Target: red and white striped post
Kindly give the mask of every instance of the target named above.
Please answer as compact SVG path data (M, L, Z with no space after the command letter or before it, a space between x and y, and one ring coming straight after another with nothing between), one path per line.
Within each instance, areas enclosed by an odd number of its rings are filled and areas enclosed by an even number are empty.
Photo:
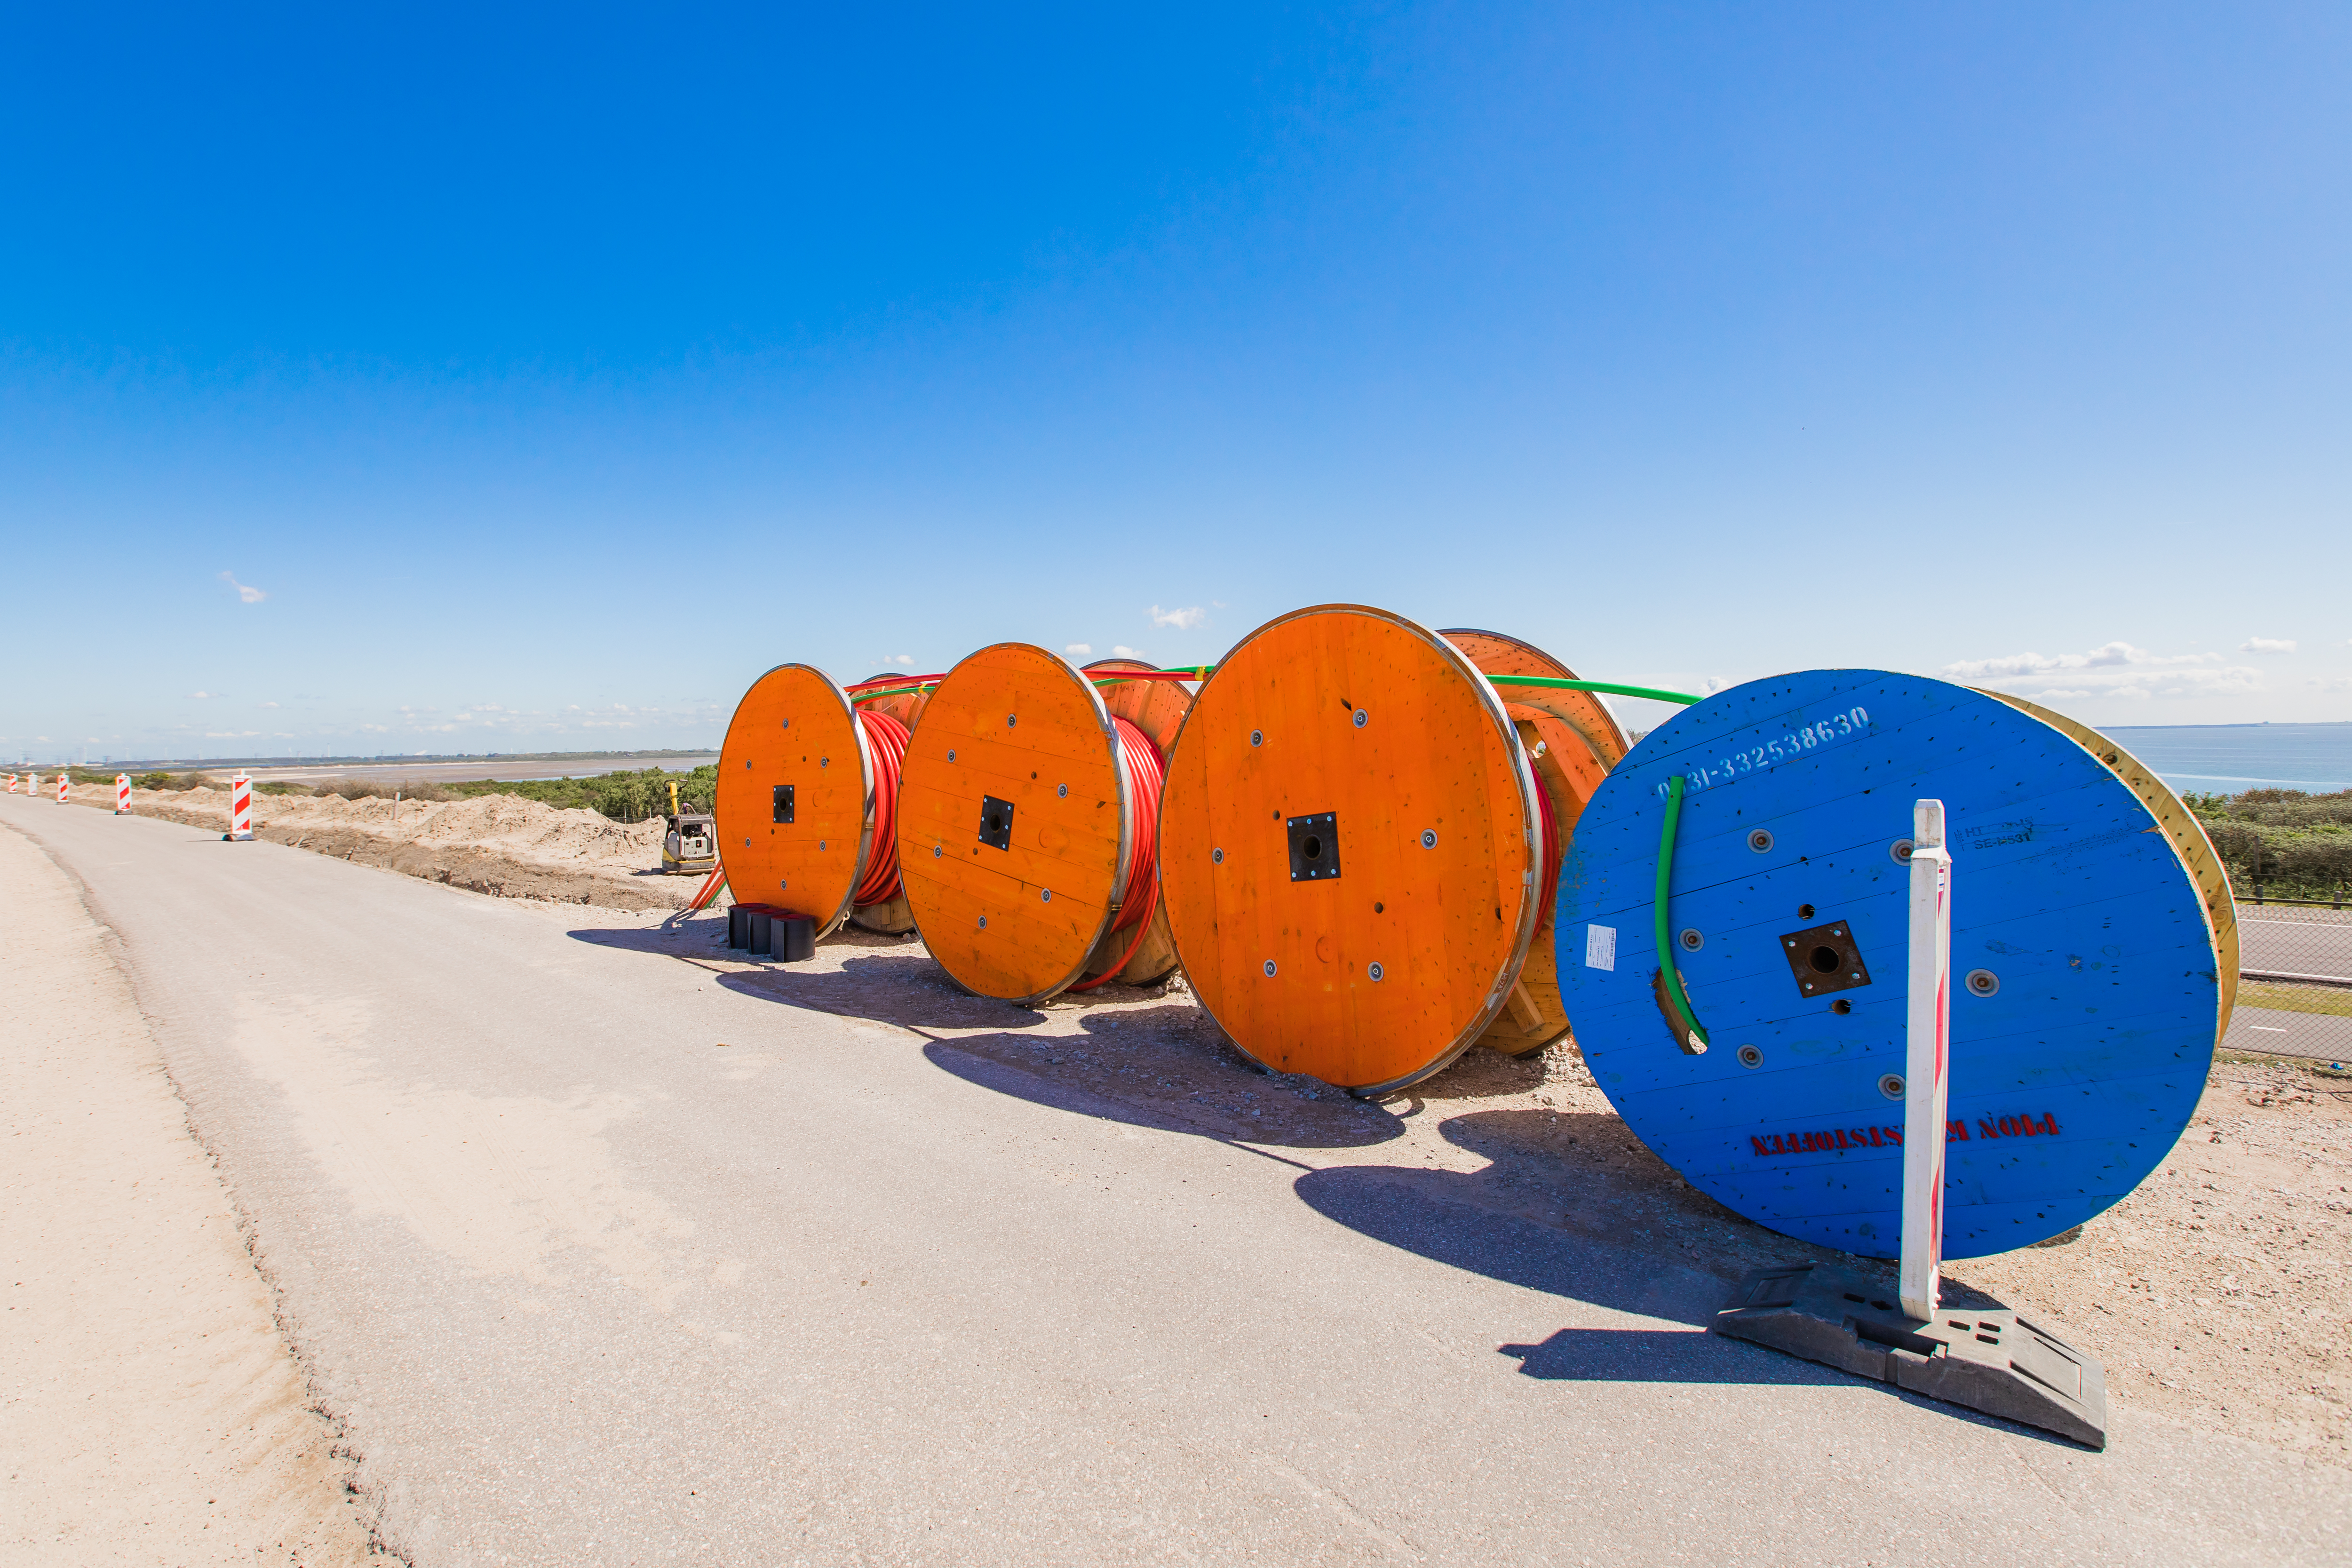
M233 776L231 783L231 808L232 821L229 837L235 841L247 841L253 837L251 823L251 781L247 774L240 771Z
M67 804L68 800L68 793L70 778L68 773L61 771L56 779L56 801L59 804Z
M12 772L5 774L6 793L13 794L17 792L18 784L18 775Z
M115 815L131 815L131 783L128 773L118 773L115 782L116 803Z
M1946 845L1945 809L1941 800L1916 800L1910 868L1908 985L1902 1236L1897 1294L1904 1313L1916 1320L1932 1320L1938 1306L1943 1229L1948 1084L1951 858Z

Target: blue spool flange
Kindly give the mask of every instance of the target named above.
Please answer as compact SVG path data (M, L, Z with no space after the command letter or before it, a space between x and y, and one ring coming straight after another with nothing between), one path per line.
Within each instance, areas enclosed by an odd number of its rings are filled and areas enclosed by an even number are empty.
M1757 681L1711 696L1649 733L1606 781L1579 820L1560 883L1555 931L1563 1001L1591 1072L1632 1130L1695 1185L1745 1215L1790 1236L1870 1257L1898 1253L1907 967L1907 847L1916 798L1944 800L1954 872L1945 1255L1968 1258L2032 1244L2077 1226L2128 1194L2172 1149L2202 1092L2213 1053L2220 996L2212 935L2198 889L2160 826L2120 780L2060 731L1988 696L1929 679L1864 670L1819 670ZM1672 865L1668 939L1708 1048L1689 1054L1661 1011L1653 903L1667 780L1686 780Z

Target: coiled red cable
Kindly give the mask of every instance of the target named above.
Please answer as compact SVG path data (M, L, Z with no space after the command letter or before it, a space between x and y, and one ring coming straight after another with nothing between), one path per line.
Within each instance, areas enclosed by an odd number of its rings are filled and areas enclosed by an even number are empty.
M1118 961L1099 975L1068 987L1073 992L1088 990L1104 984L1121 972L1133 958L1149 931L1160 896L1156 860L1156 837L1165 775L1165 761L1155 743L1129 720L1113 715L1134 826L1121 913L1108 930L1113 932L1134 927L1136 934Z
M874 837L868 854L865 876L854 896L855 905L865 906L887 902L899 894L902 878L896 836L896 820L903 761L909 741L909 730L895 717L860 709L856 714L865 729L873 758L876 797Z
M1543 857L1543 869L1538 910L1538 926L1552 920L1558 885L1563 862L1563 852L1558 827L1556 810L1550 792L1538 773L1535 778Z

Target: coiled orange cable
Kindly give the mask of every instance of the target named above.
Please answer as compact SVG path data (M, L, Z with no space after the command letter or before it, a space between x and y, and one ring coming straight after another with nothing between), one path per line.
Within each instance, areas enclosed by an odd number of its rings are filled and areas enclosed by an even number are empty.
M1108 982L1124 969L1140 947L1157 909L1160 894L1156 858L1157 830L1165 776L1165 761L1155 743L1129 720L1113 715L1113 723L1121 746L1119 753L1135 821L1122 910L1109 929L1112 933L1133 926L1137 933L1119 960L1103 973L1068 987L1069 992L1087 991Z
M853 899L856 905L865 906L887 902L899 895L902 879L896 836L896 823L902 763L909 741L908 728L890 715L860 709L856 715L866 730L873 757L876 796L874 837L865 875Z

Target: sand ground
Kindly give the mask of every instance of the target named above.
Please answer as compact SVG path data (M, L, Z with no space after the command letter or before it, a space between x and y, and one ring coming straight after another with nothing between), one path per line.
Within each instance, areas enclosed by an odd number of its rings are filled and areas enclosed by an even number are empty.
M0 1204L7 1212L0 1336L0 1563L31 1564L355 1564L372 1560L371 1525L345 1484L352 1467L316 1412L246 1245L234 1200L187 1126L184 1110L109 944L66 876L19 835L0 829L0 941L8 955L10 1004L0 1015Z
M699 876L663 874L659 868L665 823L658 817L636 824L618 824L589 809L555 807L520 796L499 794L439 803L256 793L252 820L257 837L496 896L631 910L671 910L686 906L702 879ZM133 813L225 831L229 822L229 791L202 787L194 790L133 791ZM74 786L71 804L111 810L115 795L110 784Z

